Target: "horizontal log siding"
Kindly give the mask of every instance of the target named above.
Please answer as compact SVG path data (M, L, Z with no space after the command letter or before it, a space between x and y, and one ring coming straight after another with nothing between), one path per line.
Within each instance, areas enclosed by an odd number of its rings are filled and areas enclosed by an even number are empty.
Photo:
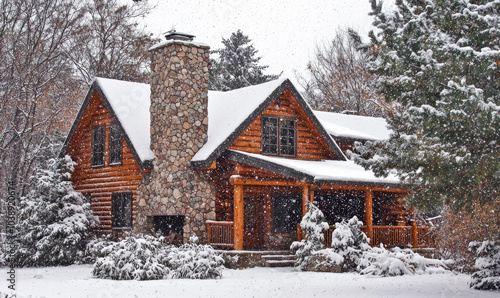
M290 91L286 90L261 114L266 115L287 117L297 119L297 159L310 160L336 159L335 155L330 149L327 143L319 132L296 101ZM242 151L252 153L261 154L261 115L250 124L247 128L229 147L229 149Z
M137 215L136 208L137 189L142 179L143 174L131 151L123 139L123 155L122 164L110 166L108 163L108 145L109 125L113 120L111 115L102 102L102 101L96 92L92 97L72 139L69 144L67 152L77 164L75 170L72 174L72 179L75 189L81 193L91 193L91 206L94 213L99 217L101 224L96 231L100 233L110 233L112 229L111 224L111 203L112 193L117 192L132 192L133 220L134 223ZM91 168L91 143L92 125L106 124L105 167Z

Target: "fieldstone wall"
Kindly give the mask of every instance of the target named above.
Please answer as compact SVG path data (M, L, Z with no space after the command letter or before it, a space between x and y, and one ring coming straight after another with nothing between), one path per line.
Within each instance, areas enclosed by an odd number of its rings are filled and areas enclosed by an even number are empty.
M151 148L155 155L152 172L145 176L138 190L137 217L134 227L135 232L152 232L152 215L185 215L185 220L183 233L184 243L193 234L197 235L202 243L207 240L205 220L215 220L215 189L203 172L193 169L190 164L191 159L207 140L208 118L208 81L209 47L182 41L169 41L151 50L151 104L150 108L151 118Z

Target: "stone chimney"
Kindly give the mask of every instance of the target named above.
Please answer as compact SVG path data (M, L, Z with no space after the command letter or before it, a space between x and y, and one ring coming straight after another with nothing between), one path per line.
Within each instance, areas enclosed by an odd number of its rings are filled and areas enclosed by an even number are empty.
M154 227L155 218L173 216L184 216L183 235L184 243L192 235L196 235L204 242L207 236L205 220L215 220L215 190L210 181L205 177L204 172L193 169L190 164L191 159L207 141L208 120L209 46L192 41L195 36L169 30L166 35L167 40L154 46L149 50L151 55L151 103L150 107L151 123L151 148L155 155L151 173L145 176L138 190L137 216L133 229L138 232L151 232Z

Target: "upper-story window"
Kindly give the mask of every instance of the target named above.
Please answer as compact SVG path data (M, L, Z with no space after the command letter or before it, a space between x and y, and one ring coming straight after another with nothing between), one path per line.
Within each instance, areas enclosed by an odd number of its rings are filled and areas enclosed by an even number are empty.
M92 167L97 167L104 166L105 160L105 125L97 125L92 127L92 141L91 148L92 146L91 163Z
M112 123L109 127L109 138L108 142L109 158L109 163L110 165L114 165L121 164L122 162L122 135L120 127L117 123Z
M295 119L263 116L261 122L262 132L261 136L262 148L262 153L265 154L275 155L292 156L296 156L296 141L297 139L296 134L297 128Z

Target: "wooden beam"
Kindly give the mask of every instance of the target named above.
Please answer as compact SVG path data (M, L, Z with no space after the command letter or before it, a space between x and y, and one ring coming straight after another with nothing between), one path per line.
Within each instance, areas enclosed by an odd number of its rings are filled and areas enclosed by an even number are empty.
M399 193L403 195L409 194L408 193L408 191L400 188L391 187L373 186L350 185L329 185L323 184L325 185L321 185L321 189L324 190L360 190L366 191L368 190L373 191L388 192Z
M373 208L372 195L372 191L368 188L365 192L364 208L365 210L365 219L367 230L367 235L369 239L370 237L370 245L373 245Z
M243 210L244 206L243 187L242 185L234 185L234 250L243 250L243 228L244 222Z
M304 216L307 212L308 211L307 204L309 201L309 187L308 185L304 185L303 187L302 198L302 216Z
M302 187L307 185L308 186L312 186L312 185L306 182L294 181L272 180L259 180L247 178L235 177L231 177L230 180L230 184L233 185L246 185L267 186L293 186Z

